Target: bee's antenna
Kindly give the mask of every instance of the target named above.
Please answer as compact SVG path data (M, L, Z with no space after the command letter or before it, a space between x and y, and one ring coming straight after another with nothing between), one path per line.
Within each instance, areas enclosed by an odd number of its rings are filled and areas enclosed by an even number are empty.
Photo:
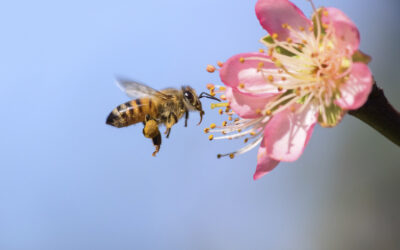
M219 102L221 101L221 100L205 92L203 92L199 95L199 99L204 97L215 100Z

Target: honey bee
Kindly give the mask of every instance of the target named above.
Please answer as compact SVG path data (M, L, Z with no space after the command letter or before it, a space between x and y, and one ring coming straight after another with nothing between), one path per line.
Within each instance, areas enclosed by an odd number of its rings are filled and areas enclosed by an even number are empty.
M158 91L144 84L133 81L125 80L118 80L117 84L132 100L122 104L113 109L106 120L106 124L119 128L142 122L144 124L143 133L146 138L151 138L155 149L152 155L155 156L159 152L161 143L161 134L158 127L161 123L166 126L166 139L170 135L172 126L185 116L185 127L187 127L187 123L190 111L198 111L200 114L200 121L198 125L201 123L204 113L200 99L204 97L220 101L218 98L214 97L207 93L203 92L198 96L195 90L189 86L182 86L181 89L172 88L168 88Z

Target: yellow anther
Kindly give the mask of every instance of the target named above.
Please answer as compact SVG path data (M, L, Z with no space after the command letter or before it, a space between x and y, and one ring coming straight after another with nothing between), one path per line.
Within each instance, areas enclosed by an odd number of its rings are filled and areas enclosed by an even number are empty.
M212 129L216 128L216 124L214 123L213 122L210 126L211 130Z
M227 133L224 131L220 132L225 135Z
M242 57L240 57L239 60L240 63L244 63L245 61L246 60Z
M288 43L292 43L293 42L292 38L289 37L286 39Z
M221 102L223 103L211 103L211 109L213 109L219 107L228 107L229 105L229 103L225 102Z
M278 37L278 34L277 33L273 33L272 36L272 37L275 41Z
M282 24L282 28L286 29L287 27L288 29L288 25L289 24L286 23Z
M220 98L222 100L227 100L226 96L225 95L221 95Z
M208 138L210 141L213 140L214 137L211 133Z
M223 63L219 61L218 60L217 65L220 67L224 66L223 65Z
M272 113L272 111L270 110L268 110L264 113L268 116L270 116Z
M329 27L329 25L324 23L323 22L322 26L326 31Z
M234 122L238 122L239 120L239 118L235 118Z
M298 96L302 95L301 94L301 88L299 87L295 90L295 94Z
M255 136L256 134L256 132L252 131L250 133L251 136Z
M204 133L208 133L209 132L209 128L204 128Z
M324 16L328 16L329 14L330 13L326 10L324 10L323 13Z
M242 130L243 129L239 129L236 131L240 133Z
M221 91L225 91L226 89L226 87L222 86L220 86L219 89Z
M291 106L290 109L291 112L295 112L296 110L295 106Z
M263 62L259 62L258 65L259 69L260 68L264 67L264 63Z
M278 91L282 91L283 89L283 87L282 86L278 86Z
M206 70L210 73L216 72L215 71L215 67L212 65L207 65Z
M287 80L287 78L285 77L281 77L282 82L283 81Z
M214 91L210 91L210 95L213 96L217 95L216 94Z
M210 90L214 88L214 84L210 83L209 82L206 86L207 89Z
M222 109L218 109L220 110L218 111L221 116L223 114L223 110Z
M275 48L269 48L268 51L268 56L272 57L271 56L273 55L274 49Z
M245 84L243 83L239 83L239 88L244 89L245 88Z
M255 112L256 112L257 115L261 115L261 109L257 108Z
M264 49L259 49L259 53L264 53Z
M268 81L273 82L274 81L274 77L272 75L268 75L267 79L268 77Z
M308 29L309 31L313 31L313 27L311 25Z
M280 74L282 74L284 71L281 69L279 69L278 72Z
M307 40L302 40L302 44L306 45L307 44L308 44Z
M306 29L302 26L300 26L299 29L300 31L304 31Z
M230 159L233 159L234 157L234 153L230 153L232 154L229 154Z
M229 116L228 119L230 121L232 121L233 117L232 119L232 116Z
M226 126L227 125L227 121L223 121L222 124L222 126Z

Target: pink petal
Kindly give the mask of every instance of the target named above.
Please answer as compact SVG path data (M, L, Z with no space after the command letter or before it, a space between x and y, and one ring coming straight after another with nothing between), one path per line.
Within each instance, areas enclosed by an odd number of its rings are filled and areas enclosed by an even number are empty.
M351 55L358 49L360 42L360 35L358 29L351 19L346 16L341 10L334 8L325 8L328 14L329 15L322 15L322 22L327 24L333 27L335 31L335 35L339 44L337 45L349 50L349 54Z
M270 96L279 92L276 87L269 83L266 77L266 75L257 70L261 61L263 64L263 69L269 71L273 74L277 73L279 71L272 62L268 62L270 59L265 53L244 53L233 56L225 62L220 70L220 76L221 80L224 84L245 94L256 96ZM244 84L245 88L241 89L239 84ZM240 62L240 58L244 58L244 62Z
M263 97L246 95L234 89L227 87L225 94L227 99L229 102L230 106L235 113L239 116L247 119L252 118L256 118L260 116L260 111L264 109L265 105L270 101L271 97Z
M271 171L278 165L279 161L274 160L268 156L266 148L263 141L258 151L257 158L257 165L256 170L253 176L253 180L257 180L263 176Z
M255 8L257 17L262 27L271 35L275 33L278 34L278 40L284 40L288 37L290 37L290 31L282 27L282 24L286 24L290 25L293 29L298 30L302 27L308 32L308 28L313 24L303 13L300 9L288 0L259 0L256 4Z
M351 110L360 108L366 101L372 89L373 82L373 78L368 66L363 63L354 63L352 67L352 72L351 72L349 80L340 87L341 98L338 99L334 102L343 109Z
M283 161L294 161L298 159L302 153L310 138L317 120L318 112L317 106L310 104L301 113L297 113L290 110L289 108L273 116L266 126L264 132L264 136L267 147L267 152L270 157L276 160ZM301 104L294 105L297 109L301 107Z

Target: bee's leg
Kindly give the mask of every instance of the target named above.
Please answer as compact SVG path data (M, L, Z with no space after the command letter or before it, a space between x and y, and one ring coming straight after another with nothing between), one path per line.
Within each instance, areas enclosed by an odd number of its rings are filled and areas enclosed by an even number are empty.
M187 127L187 123L189 116L189 111L186 111L185 114L185 127Z
M168 138L170 134L171 130L171 128L177 121L177 117L172 111L170 114L169 112L168 118L166 124L166 128L167 128L165 132L164 133L166 134L166 138Z
M143 130L144 137L151 138L155 147L155 150L152 155L155 156L158 151L159 153L161 142L161 135L158 127L158 123L155 120L151 119L149 115L146 115L144 123L145 123Z
M157 156L155 155L159 152L161 143L161 135L159 132L158 135L152 138L153 144L155 146L155 150L152 154L152 156Z

